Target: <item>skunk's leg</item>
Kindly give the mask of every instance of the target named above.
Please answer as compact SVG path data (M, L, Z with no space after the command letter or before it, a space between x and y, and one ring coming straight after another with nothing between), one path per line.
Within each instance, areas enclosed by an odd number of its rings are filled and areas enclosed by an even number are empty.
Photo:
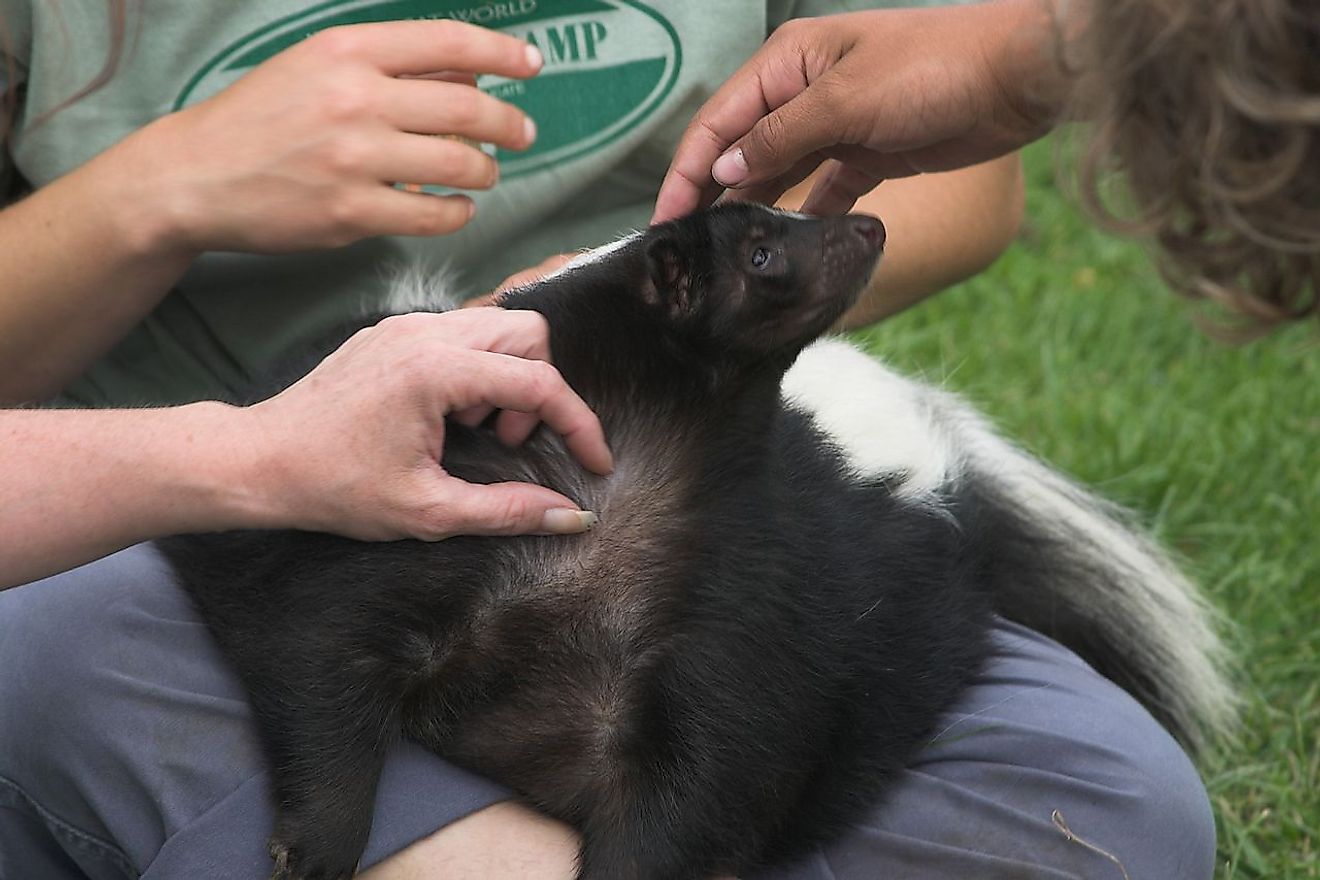
M397 707L376 683L347 681L340 675L331 693L331 678L308 683L291 681L280 691L252 701L270 759L273 792L276 804L276 822L269 849L275 862L271 880L342 880L355 874L371 827L376 791L387 748L398 738Z
M708 880L717 875L732 875L749 862L756 834L738 815L733 817L721 804L721 782L694 774L691 767L669 766L625 782L617 778L609 788L610 794L590 806L583 826L578 880Z

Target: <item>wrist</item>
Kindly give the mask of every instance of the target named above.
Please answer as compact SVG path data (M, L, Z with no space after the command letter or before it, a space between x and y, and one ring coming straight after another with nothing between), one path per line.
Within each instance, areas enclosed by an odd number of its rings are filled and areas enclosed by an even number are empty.
M208 400L176 408L182 418L181 431L169 441L173 465L165 486L183 500L183 507L175 518L187 531L222 531L235 529L291 527L292 523L284 507L279 475L280 452L254 418L252 409Z
M176 113L154 121L132 133L89 164L100 199L97 203L109 206L112 212L110 221L128 254L147 260L176 259L186 266L204 250L197 227L201 213L188 188L188 174L173 174L172 170L189 163L169 146L177 136Z
M996 10L998 27L991 29L991 46L987 52L987 60L1006 107L1022 126L1023 144L1044 134L1058 122L1064 112L1072 84L1072 72L1067 62L1067 43L1073 29L1066 10L1077 5L1061 0L1000 0L991 7Z

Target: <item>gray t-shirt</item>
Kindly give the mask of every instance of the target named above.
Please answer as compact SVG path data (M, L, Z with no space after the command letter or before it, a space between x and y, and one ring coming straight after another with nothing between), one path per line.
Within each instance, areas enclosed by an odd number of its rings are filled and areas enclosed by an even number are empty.
M108 83L34 126L44 112L59 105L94 79L110 52L111 30L104 4L60 4L27 0L0 0L8 64L0 64L0 93L10 72L26 85L7 161L35 188L51 182L151 120L215 94L266 58L325 26L388 19L453 18L489 26L534 42L547 58L544 72L528 83L485 78L481 87L523 108L538 122L538 143L526 153L500 154L501 182L493 191L475 194L478 214L468 228L434 239L378 238L333 251L283 256L209 253L201 257L149 317L66 391L70 402L98 406L175 403L234 392L296 341L371 309L383 292L390 268L420 263L455 270L467 295L486 291L507 275L559 252L598 244L646 222L676 142L695 111L780 22L790 17L906 3L835 0L505 0L496 3L471 0L237 0L221 3L144 0L128 3L124 51Z

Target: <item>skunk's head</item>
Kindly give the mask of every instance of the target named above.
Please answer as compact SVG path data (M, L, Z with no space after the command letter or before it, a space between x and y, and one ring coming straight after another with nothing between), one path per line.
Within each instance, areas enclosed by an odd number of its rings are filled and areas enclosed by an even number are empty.
M593 407L622 389L621 399L631 400L639 394L673 398L690 397L693 387L741 392L750 386L733 379L752 375L768 379L788 368L803 347L826 330L853 304L867 283L882 252L885 233L879 220L864 215L818 218L738 202L705 210L656 226L587 253L536 283L508 292L500 303L506 308L539 310L549 322L554 363Z
M869 280L883 249L885 229L879 220L870 216L814 217L775 210L756 205L732 203L653 227L640 238L648 276L639 294L677 330L693 338L752 355L794 354L827 329L853 304Z

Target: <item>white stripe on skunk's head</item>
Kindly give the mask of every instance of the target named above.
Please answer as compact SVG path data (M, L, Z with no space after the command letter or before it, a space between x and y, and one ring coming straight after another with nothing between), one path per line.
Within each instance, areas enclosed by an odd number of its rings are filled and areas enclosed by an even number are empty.
M545 281L553 279L573 271L605 260L611 255L623 249L641 237L644 233L639 230L631 230L610 242L592 249L583 250L571 260L545 276L539 281Z

